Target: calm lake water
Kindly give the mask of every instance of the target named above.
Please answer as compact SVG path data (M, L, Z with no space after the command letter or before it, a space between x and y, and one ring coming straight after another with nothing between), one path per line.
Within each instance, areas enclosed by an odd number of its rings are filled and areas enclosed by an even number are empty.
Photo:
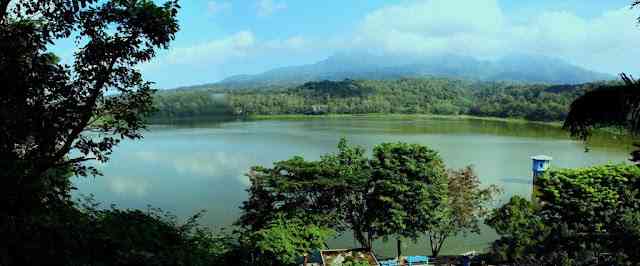
M244 175L251 166L258 165L270 166L272 162L300 155L308 159L318 159L320 155L334 151L340 137L346 137L350 142L370 148L381 142L406 142L423 144L439 151L448 167L458 168L473 164L484 185L496 184L505 189L497 205L515 194L529 197L531 189L531 165L530 156L540 154L551 155L554 159L551 166L558 168L587 166L597 164L625 162L631 149L628 141L605 135L595 135L587 154L584 144L571 139L559 128L545 125L501 122L495 121L418 118L412 119L361 117L341 117L337 118L311 118L307 120L279 120L212 122L193 122L168 125L153 125L143 140L123 143L114 151L111 161L101 166L104 177L76 179L77 193L92 194L106 206L113 203L122 208L145 208L149 205L167 210L180 217L187 217L200 210L208 210L202 223L216 227L229 226L237 219L241 202L247 198L248 179ZM450 240L443 250L443 254L456 254L472 250L481 251L497 236L490 229L485 228L480 236L458 237ZM416 243L403 243L406 255L429 254L428 242L422 241ZM393 256L395 252L395 240L388 243L375 243L377 255ZM350 248L356 244L348 234L331 242L331 248Z

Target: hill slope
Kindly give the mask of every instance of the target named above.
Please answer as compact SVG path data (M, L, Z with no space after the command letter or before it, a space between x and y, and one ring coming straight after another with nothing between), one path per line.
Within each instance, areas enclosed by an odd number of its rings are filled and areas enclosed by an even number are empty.
M373 79L377 80L434 76L442 77L461 78L485 81L513 81L529 83L574 84L613 79L611 75L594 72L565 62L560 60L541 56L521 55L512 55L494 61L480 60L471 57L451 55L426 57L416 59L412 59L364 54L337 54L314 64L273 69L257 75L243 75L233 76L215 84L227 87L255 87L262 86L295 85L310 81L354 79Z

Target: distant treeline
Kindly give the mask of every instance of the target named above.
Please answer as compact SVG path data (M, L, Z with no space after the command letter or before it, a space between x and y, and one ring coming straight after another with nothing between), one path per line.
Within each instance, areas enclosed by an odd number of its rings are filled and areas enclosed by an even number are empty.
M455 115L466 115L524 119L538 121L559 121L564 119L573 100L587 91L614 84L612 82L590 83L578 85L555 85L521 84L498 82L479 82L442 78L422 79L318 81L305 83L301 86L263 89L231 90L194 90L164 91L157 94L155 101L158 112L153 118L180 118L198 116L233 115L322 114L352 114L385 113Z

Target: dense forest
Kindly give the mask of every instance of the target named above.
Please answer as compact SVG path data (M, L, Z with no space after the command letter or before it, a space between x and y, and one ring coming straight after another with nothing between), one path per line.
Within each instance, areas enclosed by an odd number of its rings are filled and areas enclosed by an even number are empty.
M162 91L156 95L154 102L158 110L154 117L159 119L222 115L242 115L315 114L352 114L385 113L485 116L507 118L517 118L538 121L560 121L566 117L572 101L586 92L605 85L611 85L612 82L589 83L578 85L551 85L498 82L482 82L443 78L425 78L421 79L375 80L354 80L309 82L299 86L225 90L220 88L211 89Z

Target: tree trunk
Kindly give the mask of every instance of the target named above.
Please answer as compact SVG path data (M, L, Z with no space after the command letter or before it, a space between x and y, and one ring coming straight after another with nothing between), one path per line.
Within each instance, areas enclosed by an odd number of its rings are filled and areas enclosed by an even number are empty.
M397 238L397 259L399 266L401 262L401 260L400 262L401 258L401 239L399 238Z
M0 22L3 22L5 18L7 15L8 9L7 11L10 1L12 0L0 0Z

